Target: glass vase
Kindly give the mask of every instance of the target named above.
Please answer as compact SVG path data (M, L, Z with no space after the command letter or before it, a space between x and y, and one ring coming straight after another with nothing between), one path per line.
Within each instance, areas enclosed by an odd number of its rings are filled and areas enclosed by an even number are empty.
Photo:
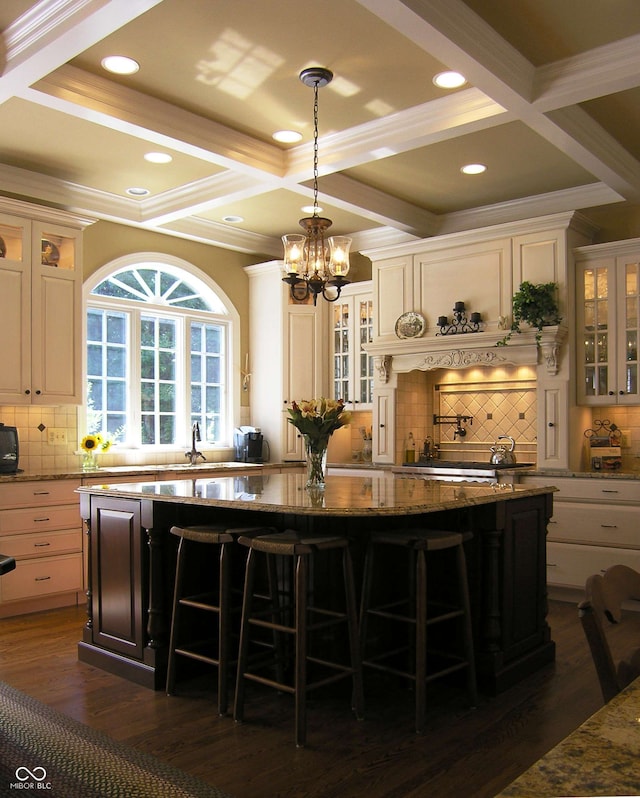
M98 462L97 457L95 451L91 450L92 451L85 451L82 456L82 468L83 472L89 472L98 470Z
M327 450L329 439L328 437L314 438L304 434L307 471L306 487L324 488L325 482L327 455Z

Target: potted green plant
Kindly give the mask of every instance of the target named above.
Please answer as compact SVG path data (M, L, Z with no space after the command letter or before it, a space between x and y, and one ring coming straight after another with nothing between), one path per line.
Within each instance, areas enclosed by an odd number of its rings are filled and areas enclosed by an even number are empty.
M514 332L521 333L521 323L526 323L536 329L536 343L540 344L542 328L559 324L562 318L559 314L558 300L557 296L558 286L555 282L535 284L525 281L514 295L512 303L513 315L510 331L503 339L497 342L497 346L506 346Z

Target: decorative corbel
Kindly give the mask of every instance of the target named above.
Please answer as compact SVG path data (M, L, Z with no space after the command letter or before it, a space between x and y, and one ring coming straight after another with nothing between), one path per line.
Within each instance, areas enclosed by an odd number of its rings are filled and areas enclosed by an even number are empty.
M374 367L378 374L378 378L380 382L385 384L389 382L392 358L390 355L374 356Z

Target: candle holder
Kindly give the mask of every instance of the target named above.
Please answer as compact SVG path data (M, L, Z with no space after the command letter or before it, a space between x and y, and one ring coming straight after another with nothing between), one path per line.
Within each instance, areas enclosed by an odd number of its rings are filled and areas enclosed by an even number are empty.
M453 318L450 323L448 316L439 316L437 321L440 331L435 335L441 335L471 333L475 333L481 331L482 318L480 313L476 312L471 313L469 318L466 317L465 302L458 301L454 303L453 314Z

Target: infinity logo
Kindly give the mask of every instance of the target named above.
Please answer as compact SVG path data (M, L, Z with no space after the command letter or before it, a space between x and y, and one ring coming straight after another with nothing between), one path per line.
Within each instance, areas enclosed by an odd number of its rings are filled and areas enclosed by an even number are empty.
M15 774L17 779L21 781L25 781L30 778L36 781L44 781L47 775L44 767L37 767L32 771L23 766L17 768Z

